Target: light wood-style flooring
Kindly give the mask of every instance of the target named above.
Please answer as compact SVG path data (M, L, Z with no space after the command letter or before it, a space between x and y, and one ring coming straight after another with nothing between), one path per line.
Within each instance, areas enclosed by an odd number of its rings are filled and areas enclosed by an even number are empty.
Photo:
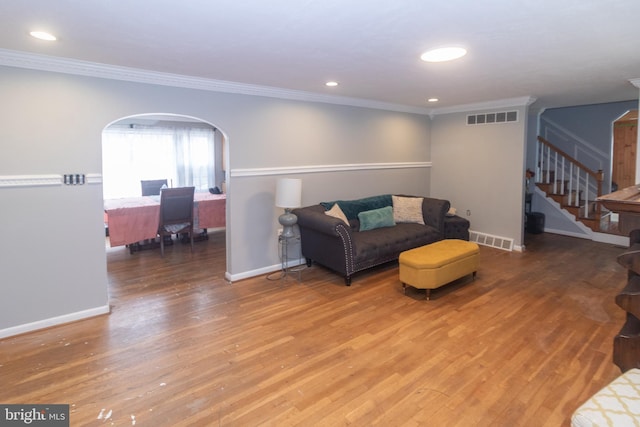
M224 232L210 234L210 241L197 243L193 255L186 244L167 247L164 259L158 251L129 252L121 248L107 251L112 314L0 340L0 403L70 403L72 426L447 426L568 426L571 413L586 399L621 373L612 362L612 341L624 322L624 312L615 305L614 297L626 282L626 273L615 259L625 248L552 234L527 235L527 251L517 254L481 246L480 267L476 281L466 278L433 293L431 302L424 300L421 292L410 288L405 296L394 264L354 276L352 287L346 287L342 278L316 265L285 281L257 277L230 284L224 281Z

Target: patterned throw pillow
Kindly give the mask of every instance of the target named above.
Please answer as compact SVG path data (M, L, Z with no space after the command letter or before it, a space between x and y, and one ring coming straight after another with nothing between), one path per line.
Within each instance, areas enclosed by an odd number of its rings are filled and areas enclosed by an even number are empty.
M338 204L339 203L334 203L334 205L329 210L325 211L325 214L333 217L336 218L340 219L348 226L350 225L348 220Z
M410 197L392 196L393 206L393 212L395 223L414 223L425 224L422 211L423 198L419 197Z

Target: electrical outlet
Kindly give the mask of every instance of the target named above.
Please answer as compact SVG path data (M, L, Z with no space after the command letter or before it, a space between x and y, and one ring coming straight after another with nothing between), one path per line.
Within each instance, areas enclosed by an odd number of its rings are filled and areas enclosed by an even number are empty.
M471 212L468 208L466 211L466 215L469 216L471 216Z
M282 235L283 231L282 227L281 229L280 227L277 231L278 238L279 237Z

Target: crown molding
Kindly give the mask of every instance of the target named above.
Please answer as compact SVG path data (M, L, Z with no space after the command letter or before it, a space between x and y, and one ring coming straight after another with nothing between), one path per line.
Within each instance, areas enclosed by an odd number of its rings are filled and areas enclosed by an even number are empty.
M525 107L530 105L536 101L537 97L528 96L520 97L497 100L475 103L433 109L430 114L431 117L438 115L453 113L467 112L485 110L489 110L518 107Z
M630 79L629 82L635 86L635 87L640 88L640 78L636 78L634 79Z
M423 115L429 115L430 109L357 98L344 97L287 89L203 78L124 67L31 53L0 49L0 65L14 67L115 80L201 90L214 92L231 93L276 98L301 101L333 104L418 114Z

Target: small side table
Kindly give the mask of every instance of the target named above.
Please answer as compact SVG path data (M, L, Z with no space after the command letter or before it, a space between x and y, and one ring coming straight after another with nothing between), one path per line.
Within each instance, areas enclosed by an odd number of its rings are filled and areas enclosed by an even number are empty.
M280 251L282 278L285 279L289 274L294 272L298 274L298 281L300 281L300 270L296 270L291 268L288 264L289 260L289 250L291 245L295 244L300 242L300 236L286 237L279 235L278 240Z

